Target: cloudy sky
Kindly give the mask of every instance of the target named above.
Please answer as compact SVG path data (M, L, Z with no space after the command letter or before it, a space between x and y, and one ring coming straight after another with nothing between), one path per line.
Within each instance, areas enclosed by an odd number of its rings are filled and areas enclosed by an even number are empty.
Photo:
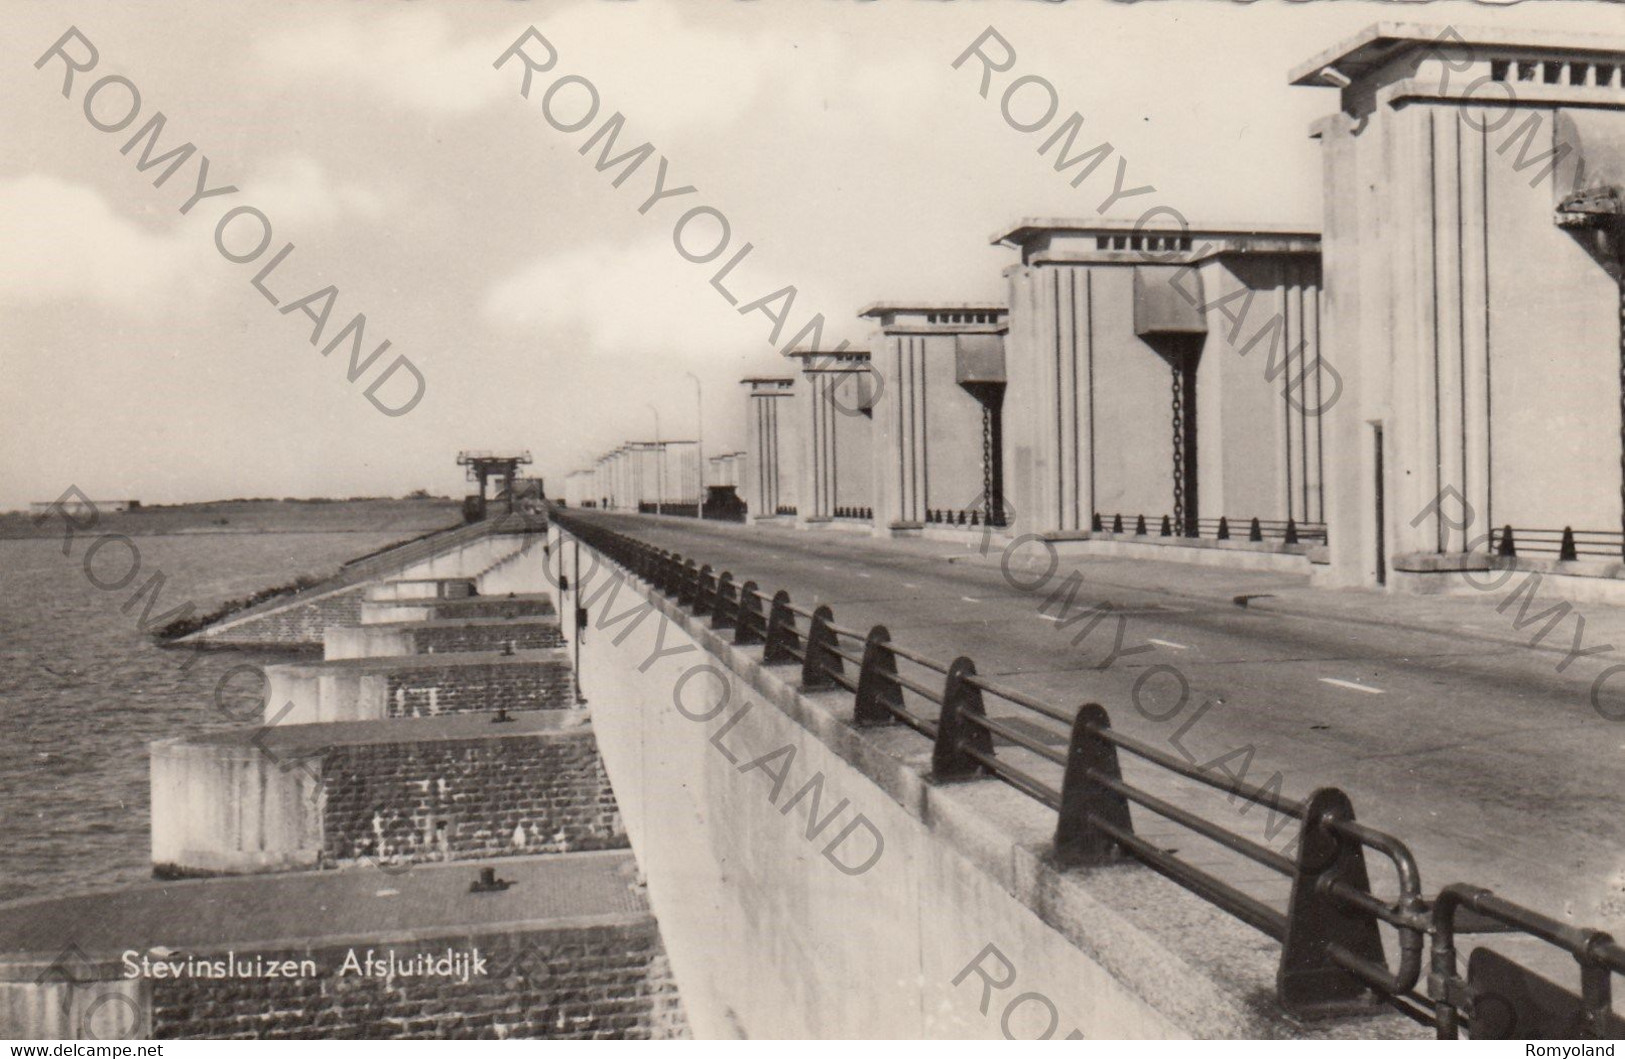
M695 431L694 373L703 383L708 451L742 445L741 375L783 367L775 352L816 312L827 318L826 342L868 339L855 311L872 300L1001 300L1010 251L988 246L988 235L1020 216L1096 216L1122 158L1128 187L1156 188L1107 212L1132 217L1151 204L1173 205L1192 220L1319 224L1319 159L1306 128L1337 104L1333 92L1288 87L1288 69L1377 19L1597 29L1597 4L1121 3L585 0L573 3L2 3L0 81L6 149L0 156L0 510L58 496L71 483L91 495L163 502L220 497L397 494L419 487L460 494L457 449L527 447L552 480L627 438L652 436L654 403L668 438ZM1085 116L1083 147L1109 141L1114 156L1076 189L1037 152L1043 136L1019 134L978 90L978 69L951 63L991 24L1017 52L1011 75L1034 74L1054 84L1061 111ZM384 416L364 391L400 355L423 374L423 398L402 416ZM586 140L616 111L624 116L616 153L648 141L656 150L617 186ZM521 98L522 62L492 65L531 26L558 55ZM71 26L96 49L96 64L63 92L64 61L34 65ZM140 130L159 111L166 117L154 157L184 142L198 147L157 187L168 161L139 172ZM349 381L349 339L322 355L356 313L366 314L363 358L387 338L390 348ZM398 407L416 387L400 369L373 396ZM672 239L677 219L699 206L681 237L694 258L728 242L708 264L686 261ZM183 212L207 156L208 187L236 186ZM1038 90L1013 104L1024 121L1043 109ZM748 243L751 247L716 289L712 275ZM288 242L294 246L256 288L251 281ZM667 196L650 203L664 158ZM90 109L85 90L110 74ZM78 38L63 49L88 64Z

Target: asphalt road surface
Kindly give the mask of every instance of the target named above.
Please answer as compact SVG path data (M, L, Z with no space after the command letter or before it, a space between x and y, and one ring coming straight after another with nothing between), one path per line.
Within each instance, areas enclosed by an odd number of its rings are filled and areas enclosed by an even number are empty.
M839 625L863 630L883 622L895 642L942 659L970 656L981 673L1062 707L1097 701L1108 708L1114 727L1255 786L1276 783L1291 798L1331 785L1348 792L1361 821L1401 837L1417 855L1428 895L1449 882L1471 882L1570 922L1613 929L1625 927L1625 834L1618 789L1625 757L1625 726L1597 714L1588 697L1596 674L1619 658L1578 658L1558 672L1569 634L1557 650L1530 649L1486 601L1432 601L1419 628L1414 607L1367 593L1307 592L1303 575L1213 569L1169 562L1065 556L1046 580L1049 556L1031 543L1000 561L1002 541L980 554L984 539L886 541L850 533L701 523L671 519L574 512L772 590L787 589L797 606L828 603ZM1280 850L1288 849L1296 824L1162 773L1139 772L1125 762L1129 778ZM1135 810L1135 827L1278 906L1285 901L1279 877ZM1296 592L1297 614L1237 604L1235 596ZM1588 604L1594 627L1625 626L1625 613ZM1370 855L1374 885L1389 890L1393 873ZM1395 622L1372 618L1373 606L1392 609ZM1066 604L1067 577L1076 570L1076 596Z

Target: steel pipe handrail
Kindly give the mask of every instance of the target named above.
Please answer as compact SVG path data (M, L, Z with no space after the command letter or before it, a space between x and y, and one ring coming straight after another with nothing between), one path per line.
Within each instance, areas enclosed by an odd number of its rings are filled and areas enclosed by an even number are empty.
M1095 728L1092 733L1110 742L1115 746L1185 777L1226 793L1244 798L1254 803L1300 820L1306 819L1306 808L1304 803L1278 795L1271 798L1262 797L1261 789L1248 788L1239 782L1222 782L1200 769L1134 738L1110 729Z
M1301 801L1214 776L1141 740L1114 731L1103 708L1091 703L1071 712L977 674L969 658L947 663L893 643L882 625L864 635L835 623L828 605L804 610L782 592L769 595L749 581L735 587L731 573L558 513L554 520L689 611L711 614L712 625L733 624L736 643L767 643L778 663L801 663L805 690L843 689L854 694L870 720L901 723L935 742L931 776L938 783L989 776L1059 813L1055 849L1061 866L1127 855L1283 944L1279 996L1288 1009L1309 1014L1347 1011L1369 987L1384 1002L1453 1039L1468 1022L1474 987L1456 971L1456 934L1500 926L1561 948L1580 963L1585 1028L1595 1037L1615 1026L1610 1006L1612 974L1625 974L1625 948L1604 932L1570 925L1472 886L1453 884L1430 903L1423 898L1416 858L1401 839L1356 821L1346 796L1328 787ZM1122 779L1116 761L1120 751L1213 789L1300 820L1297 861ZM1131 803L1291 879L1293 891L1286 914L1135 834L1127 808ZM983 710L984 694L1070 726L1070 743L1064 753ZM1065 770L1060 789L997 754L994 736ZM1375 894L1364 872L1364 849L1379 853L1395 867L1398 893L1391 901ZM1382 923L1398 932L1399 962L1389 970L1376 929ZM942 691L896 668L898 658L946 678ZM936 720L915 714L905 706L904 691L939 706ZM1424 947L1432 939L1426 998L1417 992ZM1340 918L1359 927L1353 933L1327 934L1326 922ZM1301 523L1293 529L1312 537L1319 524ZM862 653L843 645L842 638L863 643ZM856 680L846 673L847 663L859 667ZM1457 922L1464 911L1481 918Z

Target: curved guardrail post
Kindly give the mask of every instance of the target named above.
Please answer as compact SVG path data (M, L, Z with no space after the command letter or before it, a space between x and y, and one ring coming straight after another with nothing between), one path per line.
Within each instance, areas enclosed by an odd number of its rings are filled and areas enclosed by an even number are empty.
M715 592L715 604L710 625L714 629L724 629L733 627L737 620L737 605L731 572L724 571L717 580Z
M692 603L693 615L698 616L705 616L713 612L714 585L710 563L700 567L695 577Z
M898 676L895 656L889 648L890 634L884 625L875 625L866 638L854 707L854 723L859 726L872 726L896 723L895 711L904 709L902 689L895 680Z
M803 657L802 680L802 690L807 691L825 690L840 687L833 675L844 673L843 659L834 651L838 645L836 634L831 627L833 616L831 608L825 604L816 608L810 625Z
M800 660L796 657L801 645L800 636L794 625L794 614L789 608L790 597L787 591L781 589L774 596L766 628L763 663L769 665L794 663Z
M676 596L679 590L680 582L680 572L682 568L682 558L679 552L671 552L666 555L663 564L664 570L660 586L663 593L668 596Z
M763 642L765 634L765 623L761 601L755 581L747 580L740 589L734 640L735 645L742 646L758 644Z
M1278 999L1288 1011L1301 1017L1319 1017L1368 1011L1375 1001L1365 983L1336 962L1329 951L1334 946L1355 957L1379 966L1386 964L1377 922L1369 912L1354 909L1329 893L1334 882L1367 893L1371 892L1362 843L1345 837L1326 825L1329 820L1354 821L1354 811L1348 795L1336 788L1317 789L1306 802L1277 980Z
M1574 532L1571 526L1566 526L1562 532L1559 549L1559 561L1578 561L1577 547Z
M679 607L690 607L694 605L697 592L699 572L695 559L687 559L678 573L676 600Z
M1098 820L1124 832L1133 832L1128 799L1101 782L1100 776L1121 783L1122 777L1115 745L1101 734L1110 728L1109 714L1101 704L1089 703L1081 705L1073 721L1061 793L1061 804L1055 839L1056 861L1062 866L1097 865L1116 861L1122 851L1111 836L1095 824Z
M932 762L932 778L937 781L950 781L974 778L983 772L982 764L966 750L970 749L990 757L994 754L990 731L966 718L966 714L985 716L981 690L967 679L976 676L974 661L962 655L950 665L946 680Z

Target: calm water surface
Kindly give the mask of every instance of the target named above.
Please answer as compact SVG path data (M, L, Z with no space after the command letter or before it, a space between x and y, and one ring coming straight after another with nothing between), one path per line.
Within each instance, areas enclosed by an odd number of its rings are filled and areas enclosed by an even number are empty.
M148 741L245 724L228 716L253 717L259 692L256 682L240 672L221 683L233 667L287 660L291 655L269 652L165 650L137 627L145 598L126 611L120 610L155 570L168 577L154 615L192 599L201 613L262 588L287 583L301 574L328 572L343 561L402 538L402 533L319 533L180 534L134 538L141 560L140 572L128 586L103 591L88 578L82 561L88 539L74 540L72 556L63 557L61 539L0 540L0 900L104 888L150 879ZM115 583L130 566L128 550L112 543L98 551L92 571L103 584Z

